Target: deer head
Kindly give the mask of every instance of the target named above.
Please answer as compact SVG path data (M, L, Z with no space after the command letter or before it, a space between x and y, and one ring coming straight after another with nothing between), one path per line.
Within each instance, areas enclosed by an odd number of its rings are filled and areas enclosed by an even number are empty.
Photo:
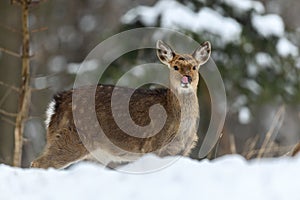
M198 71L201 65L205 64L208 60L210 56L211 52L211 46L208 41L203 43L191 54L179 54L172 50L170 46L160 40L158 40L156 44L157 51L157 55L161 62L169 67L170 73L170 87L175 90L179 93L185 93L196 92L197 88L199 77Z

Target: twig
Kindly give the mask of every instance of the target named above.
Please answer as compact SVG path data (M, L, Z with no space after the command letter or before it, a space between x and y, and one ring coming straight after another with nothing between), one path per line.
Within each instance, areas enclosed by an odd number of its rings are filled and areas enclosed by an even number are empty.
M266 150L269 143L272 136L277 135L279 130L282 125L283 119L284 121L285 107L283 106L281 106L275 115L273 121L269 130L266 134L265 139L258 154L257 158L261 158L263 156L265 148Z
M16 87L5 83L1 81L0 80L0 85L7 87L8 87L13 90L17 92L20 92L20 89Z
M4 117L0 116L0 119L4 121L13 126L15 126L15 122L11 120Z
M21 31L16 29L16 28L2 24L0 22L0 26L10 31L10 32L17 33L21 34Z
M43 118L44 120L44 115L39 115L41 116L31 116L26 119L29 120L34 120L35 119L44 121Z
M40 28L31 30L31 34L32 33L40 32L48 30L48 27L42 27Z
M4 48L0 47L0 51L1 51L9 55L20 58L21 56L21 55L17 53L10 50L8 50Z
M45 90L48 90L52 88L49 86L47 86L47 87L39 89L37 88L31 88L31 91L34 92Z
M0 109L0 114L10 117L17 117L17 114L15 113L11 113L4 110Z
M3 96L0 101L0 108L5 101L7 97L8 97L12 90L9 88Z
M22 5L22 2L19 0L12 0L10 1L12 5L16 4L17 5Z

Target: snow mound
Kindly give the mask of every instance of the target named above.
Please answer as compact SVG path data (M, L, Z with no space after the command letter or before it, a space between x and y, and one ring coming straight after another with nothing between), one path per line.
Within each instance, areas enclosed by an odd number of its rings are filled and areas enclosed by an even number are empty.
M300 194L298 190L300 175L299 171L300 165L300 157L296 158L285 158L267 159L259 161L255 160L247 163L241 156L231 155L212 161L205 160L201 162L187 158L181 158L165 169L152 173L137 175L119 172L107 169L94 164L84 163L80 163L68 170L58 170L26 169L14 168L4 165L0 165L0 200L50 200L67 199L78 200L85 199L89 200L98 199L128 199L132 200L149 199L199 199L248 200L300 199ZM170 158L161 159L149 154L131 165L137 168L141 168L146 165L152 165L163 161Z

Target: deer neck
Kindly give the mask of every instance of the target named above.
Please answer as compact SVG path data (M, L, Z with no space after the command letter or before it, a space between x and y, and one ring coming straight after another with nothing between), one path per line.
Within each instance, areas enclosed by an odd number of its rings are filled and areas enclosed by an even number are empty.
M179 92L178 90L174 89L171 88L168 92L168 97L170 106L172 110L176 112L180 112L181 118L182 119L193 118L195 119L199 117L199 107L197 94L195 89L193 92Z

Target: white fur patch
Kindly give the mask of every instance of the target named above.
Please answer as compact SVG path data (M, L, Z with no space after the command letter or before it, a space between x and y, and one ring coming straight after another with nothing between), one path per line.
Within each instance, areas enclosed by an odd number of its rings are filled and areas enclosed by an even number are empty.
M56 102L53 100L49 103L46 113L46 118L45 122L47 129L49 126L49 124L51 120L52 115L54 114L54 110Z
M136 160L140 157L139 155L135 156L130 155L121 156L115 155L107 151L100 148L91 153L88 157L91 160L97 161L106 166L107 165L111 162L119 163L126 162L131 162ZM119 152L116 154L120 153L122 152Z
M194 92L191 86L192 85L188 85L188 87L187 88L181 87L180 86L177 90L179 94L184 94L193 93Z

